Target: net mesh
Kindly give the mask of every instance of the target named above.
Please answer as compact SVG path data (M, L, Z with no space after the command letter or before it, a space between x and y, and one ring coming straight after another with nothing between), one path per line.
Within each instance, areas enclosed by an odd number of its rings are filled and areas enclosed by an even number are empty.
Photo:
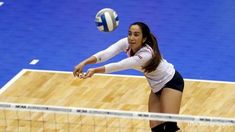
M25 104L1 103L0 101L0 132L38 132L36 131L51 132L92 132L150 132L149 124L149 120L173 121L177 121L183 130L188 131L194 130L199 131L208 131L206 130L215 131L213 130L222 131L235 131L235 119L229 118L204 117L196 116L176 115L172 114L150 113L142 112L105 110L99 109L78 108L49 106Z
M1 109L0 112L0 130L3 131L20 131L24 132L29 131L41 131L45 132L54 131L63 131L72 132L76 131L85 132L105 132L103 131L111 132L109 131L115 132L128 131L139 132L150 131L149 127L148 122L147 120L143 120L127 119L115 117L99 116L72 114L64 114L52 112L48 113L44 112L27 111L13 110L7 110Z

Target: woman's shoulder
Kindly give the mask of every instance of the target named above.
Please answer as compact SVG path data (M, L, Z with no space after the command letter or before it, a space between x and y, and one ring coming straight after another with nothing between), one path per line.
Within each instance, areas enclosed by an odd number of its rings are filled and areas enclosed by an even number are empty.
M137 52L141 53L146 52L144 53L153 54L153 51L151 47L147 45L143 47Z

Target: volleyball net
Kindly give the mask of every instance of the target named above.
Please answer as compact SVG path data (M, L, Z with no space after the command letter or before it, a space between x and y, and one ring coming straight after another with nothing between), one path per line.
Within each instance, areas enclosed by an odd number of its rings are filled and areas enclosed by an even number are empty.
M192 124L194 123L200 125L217 126L221 125L230 127L235 128L235 119L231 118L210 117L202 116L181 115L171 114L154 113L144 112L130 111L112 110L102 109L80 108L71 107L53 106L42 105L26 104L21 104L0 102L0 130L3 131L42 131L85 131L92 131L90 132L103 131L118 131L116 132L125 131L133 131L137 132L144 131L150 131L149 126L149 120L168 121L180 122L188 124Z

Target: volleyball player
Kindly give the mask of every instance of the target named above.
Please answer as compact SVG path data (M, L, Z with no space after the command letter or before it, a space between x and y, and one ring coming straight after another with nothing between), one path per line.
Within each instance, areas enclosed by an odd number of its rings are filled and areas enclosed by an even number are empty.
M75 68L73 72L74 76L85 79L91 77L96 73L109 73L122 70L131 69L135 69L139 71L143 72L150 86L151 90L149 97L149 102L148 106L149 112L166 113L178 114L179 112L184 85L184 81L180 73L176 71L173 65L165 60L161 55L159 50L158 43L154 35L150 31L149 27L145 23L141 22L135 22L129 26L128 37L121 39L106 49L97 53L78 64ZM171 132L175 132L180 130L175 122L150 121L150 126L152 131L163 132L161 131ZM92 68L88 69L85 75L83 75L83 69L85 65L103 62L111 58L116 55L122 51L126 52L128 57L118 62L110 63L100 67Z

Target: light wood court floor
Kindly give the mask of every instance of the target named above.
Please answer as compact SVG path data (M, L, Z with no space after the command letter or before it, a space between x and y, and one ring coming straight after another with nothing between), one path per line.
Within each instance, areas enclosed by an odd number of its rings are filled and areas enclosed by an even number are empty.
M0 97L0 102L22 103L29 104L52 105L58 106L79 107L105 109L136 111L147 112L147 107L148 97L150 90L147 82L143 77L123 76L117 76L97 75L92 78L84 80L74 78L72 74L73 73L46 71L23 70L19 74L12 82L4 87ZM108 119L104 117L92 117L65 115L49 114L25 112L19 112L0 110L0 131L20 131L24 132L31 131L82 131L86 132L101 131L99 132L120 131L132 132L141 131L151 131L148 127L148 121L133 120L129 121L126 119ZM180 113L187 115L198 115L235 118L235 83L229 83L213 82L186 80L185 90L184 90ZM179 123L183 132L235 132L235 126L212 126L201 124Z

